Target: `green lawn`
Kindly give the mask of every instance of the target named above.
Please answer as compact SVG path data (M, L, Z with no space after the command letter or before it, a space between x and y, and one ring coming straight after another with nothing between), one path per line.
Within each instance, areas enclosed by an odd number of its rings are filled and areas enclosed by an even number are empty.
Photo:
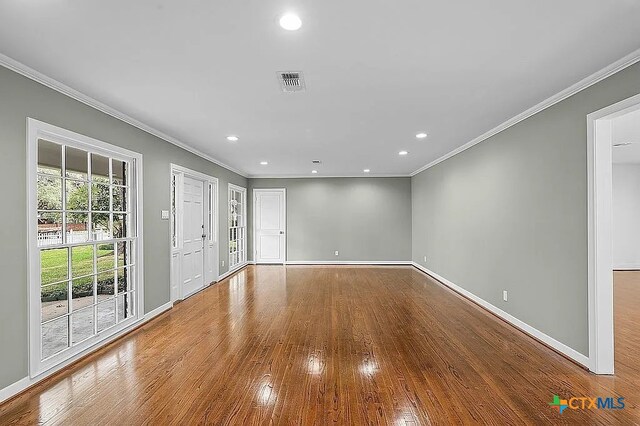
M72 257L71 267L72 271L72 276L68 278L68 266L67 261L68 249L59 249L43 250L41 253L41 284L44 285L86 275L91 275L93 272L93 246L80 246L71 249ZM113 245L98 245L97 256L97 264L98 272L113 269L114 261L114 254ZM81 279L74 279L74 283L91 282L92 277L86 277ZM118 261L118 266L124 266L124 256L120 255Z

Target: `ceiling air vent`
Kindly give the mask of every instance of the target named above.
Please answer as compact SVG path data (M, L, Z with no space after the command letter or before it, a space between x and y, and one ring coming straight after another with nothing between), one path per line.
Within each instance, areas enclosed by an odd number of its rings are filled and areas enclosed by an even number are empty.
M290 71L286 72L279 72L278 76L282 91L286 93L295 92L302 92L306 89L302 72L294 71Z

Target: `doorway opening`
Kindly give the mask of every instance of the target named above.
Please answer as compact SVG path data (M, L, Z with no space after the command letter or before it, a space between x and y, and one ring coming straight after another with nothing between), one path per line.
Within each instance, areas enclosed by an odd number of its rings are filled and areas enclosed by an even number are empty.
M206 287L217 280L219 275L218 260L219 255L218 232L218 179L177 165L171 164L171 209L170 213L171 251L170 271L171 283L171 300L175 301L184 299Z
M638 329L637 323L640 318L634 305L628 302L640 298L640 287L631 283L640 283L640 272L623 272L619 269L640 269L640 255L636 266L634 258L640 252L640 235L634 235L633 225L640 229L640 223L636 224L640 217L640 139L640 94L588 115L588 257L589 369L598 374L614 374L616 366L625 369L627 356L632 357L640 348L640 343L628 333ZM637 192L638 210L633 207L636 201ZM638 181L633 184L637 169ZM635 248L636 241L639 247Z
M256 263L265 264L284 264L286 261L286 191L283 187L278 189L254 189L254 254Z

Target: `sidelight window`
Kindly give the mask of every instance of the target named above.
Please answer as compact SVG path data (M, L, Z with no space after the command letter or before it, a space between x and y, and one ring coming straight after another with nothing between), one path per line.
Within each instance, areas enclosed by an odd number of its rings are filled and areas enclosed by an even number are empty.
M229 211L228 215L229 227L229 236L228 240L229 254L229 268L232 269L236 266L246 262L246 189L229 183Z

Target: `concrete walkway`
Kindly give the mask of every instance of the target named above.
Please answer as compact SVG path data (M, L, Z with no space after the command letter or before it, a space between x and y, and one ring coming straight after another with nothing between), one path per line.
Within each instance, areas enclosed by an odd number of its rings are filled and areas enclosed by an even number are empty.
M49 319L59 317L58 319L42 324L42 347L43 359L53 355L68 347L68 317L64 316L68 311L68 301L42 302L42 317L45 321ZM94 321L93 296L73 299L73 312L71 316L73 345L93 336L94 331ZM115 311L115 299L108 300L110 295L98 295L97 316L98 333L116 324ZM120 320L124 319L124 298L120 297L118 301L118 307Z

